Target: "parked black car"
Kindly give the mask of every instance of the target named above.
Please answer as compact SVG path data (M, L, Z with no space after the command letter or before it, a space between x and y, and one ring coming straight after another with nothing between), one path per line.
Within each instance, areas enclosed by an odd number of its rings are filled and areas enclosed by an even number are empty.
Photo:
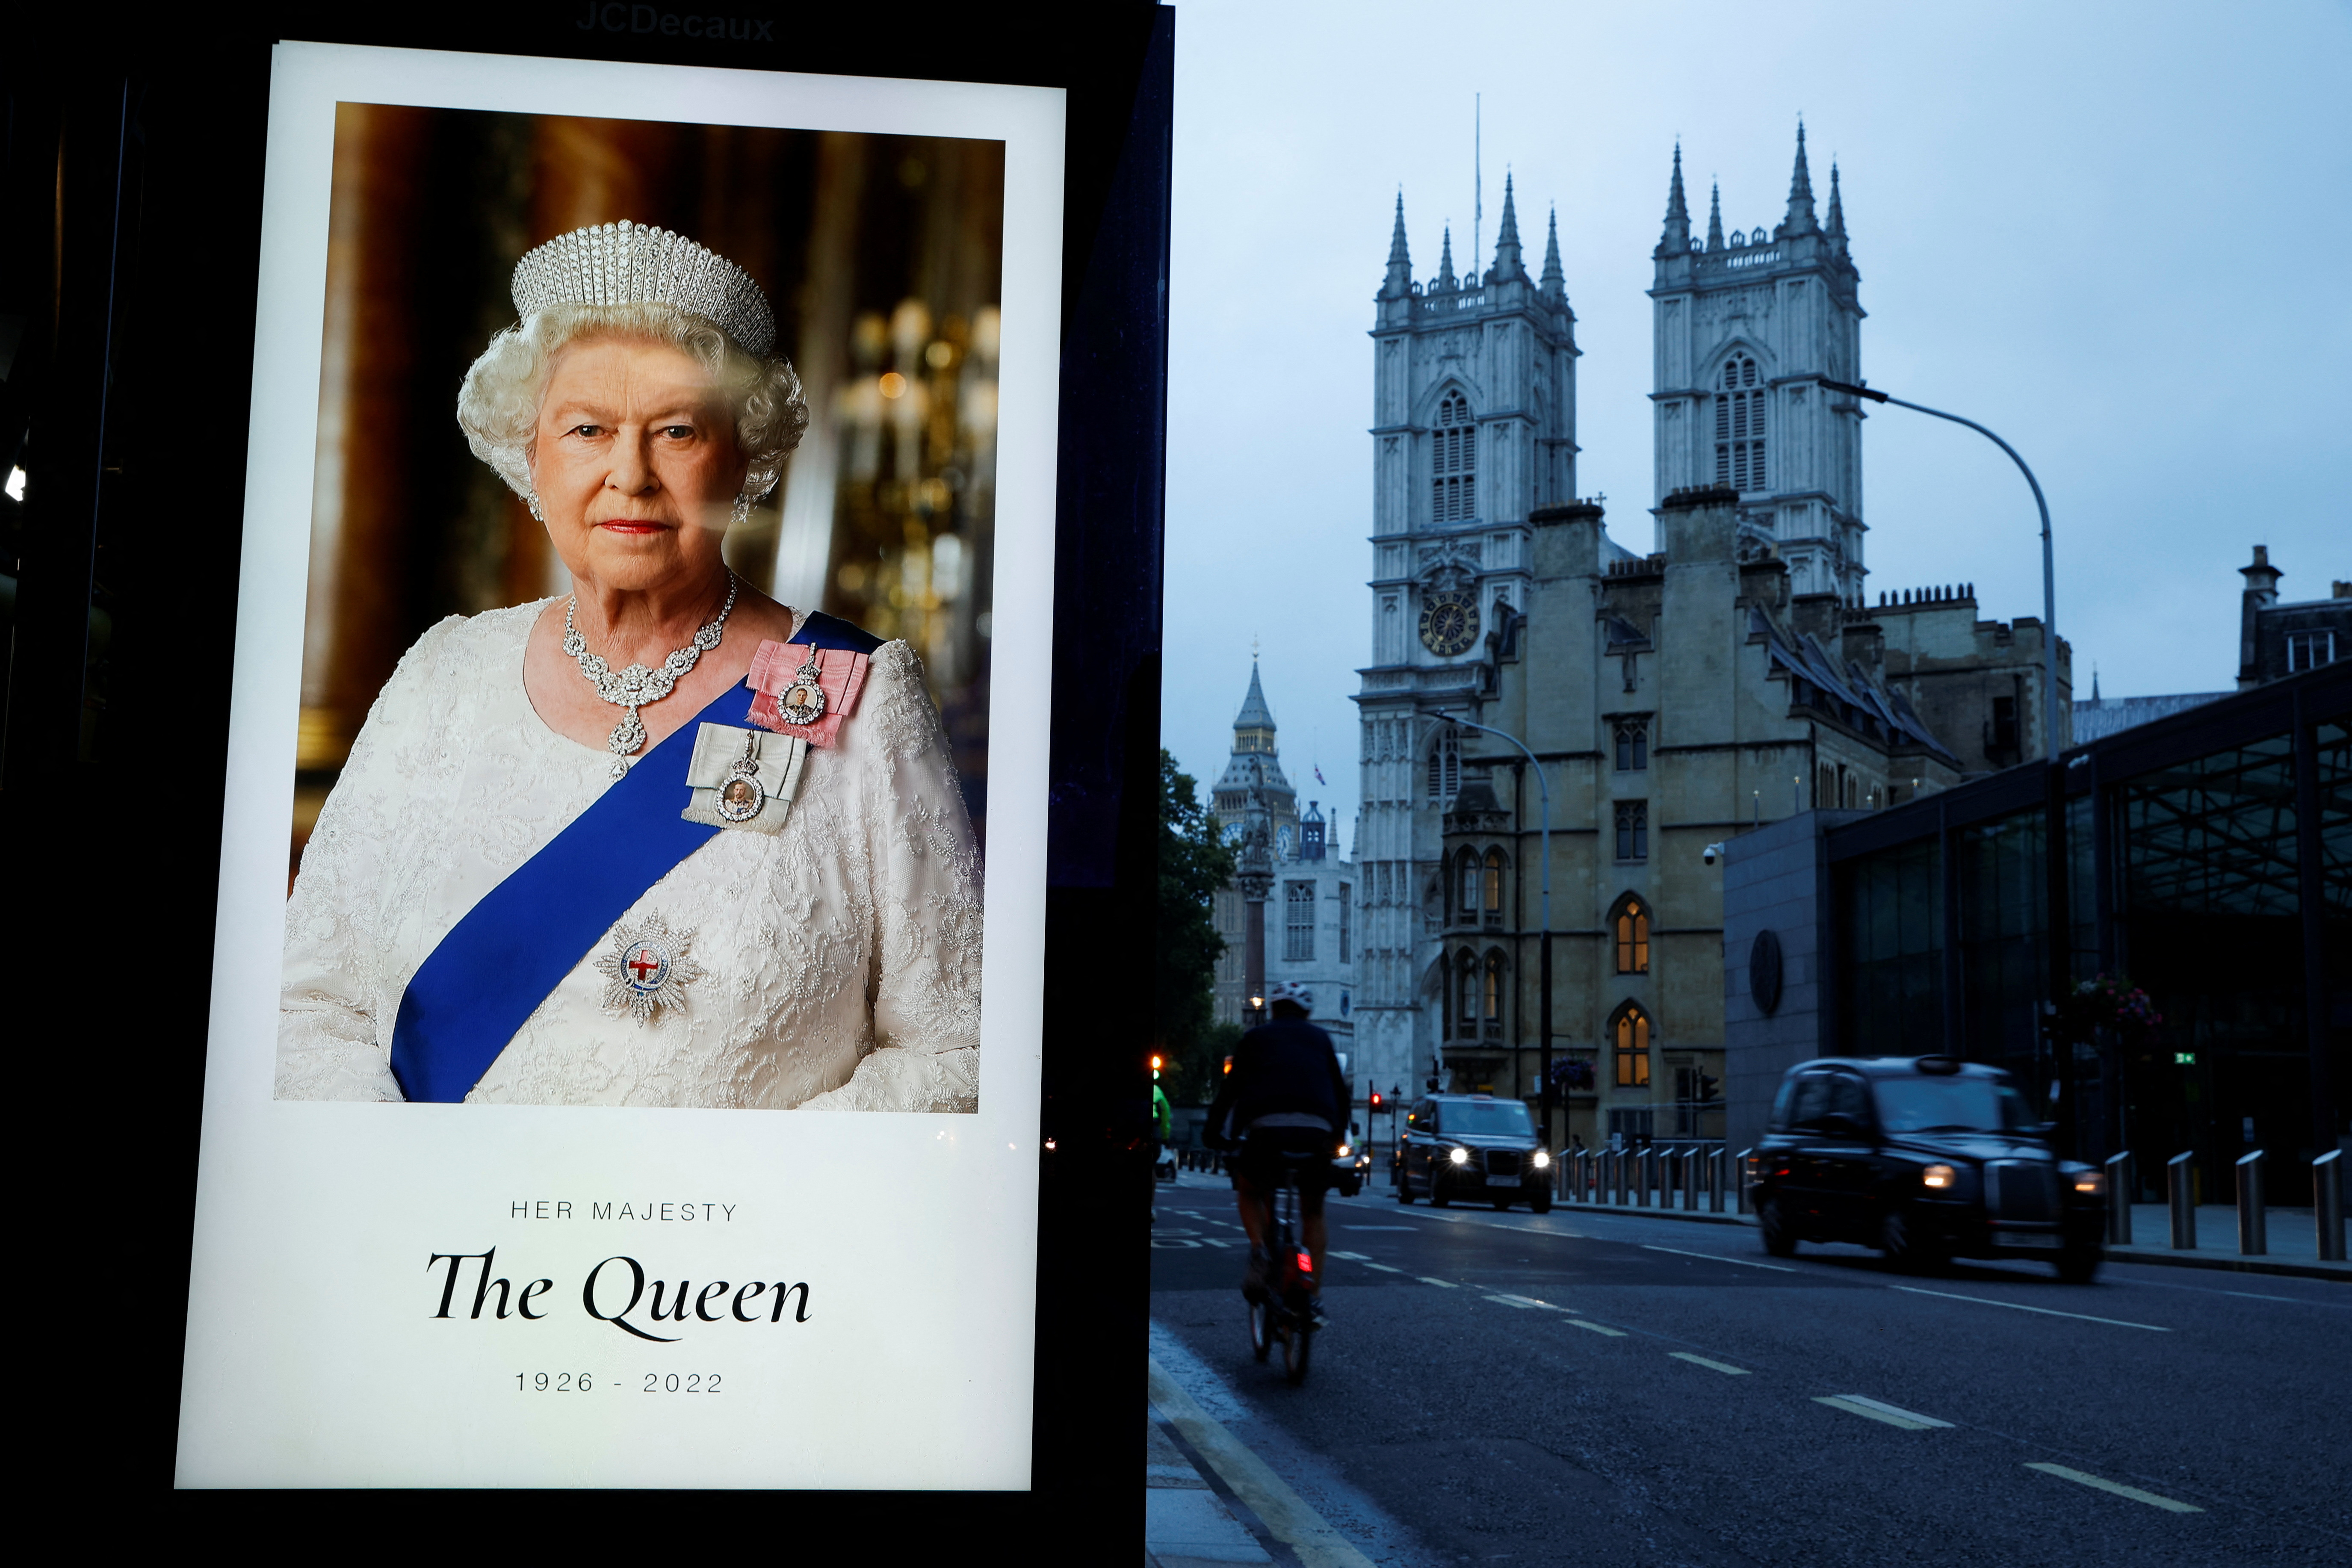
M1755 1152L1754 1196L1767 1252L1786 1258L1801 1241L1843 1241L1874 1247L1903 1266L1932 1268L1951 1257L2038 1257L2053 1261L2061 1279L2078 1283L2092 1279L2101 1260L2105 1197L2103 1174L2090 1166L2059 1159L2011 1076L1997 1068L1933 1057L1808 1060L1788 1070L1775 1100L1767 1134Z
M1421 1194L1441 1208L1455 1199L1490 1202L1499 1210L1525 1201L1537 1213L1548 1212L1552 1201L1550 1157L1543 1148L1529 1110L1523 1101L1484 1094L1436 1094L1424 1097L1412 1107L1393 1173L1398 1202L1408 1205Z

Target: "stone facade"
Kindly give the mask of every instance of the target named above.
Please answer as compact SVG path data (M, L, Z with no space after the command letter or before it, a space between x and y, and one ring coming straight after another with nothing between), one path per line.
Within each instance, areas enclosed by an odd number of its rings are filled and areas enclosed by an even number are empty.
M1315 993L1315 1021L1332 1036L1345 1064L1351 1066L1358 920L1355 865L1342 857L1317 801L1310 800L1303 813L1280 764L1276 724L1254 664L1248 692L1234 722L1234 752L1211 794L1211 809L1230 840L1238 843L1255 821L1264 822L1270 839L1272 883L1265 908L1264 978L1268 984L1286 980L1307 983ZM1247 904L1239 887L1229 886L1213 896L1213 923L1228 946L1217 964L1213 990L1214 1016L1223 1022L1245 1023Z
M1677 153L1655 265L1656 553L1639 557L1607 537L1601 505L1575 499L1574 328L1553 237L1539 279L1526 275L1509 185L1493 265L1474 280L1454 277L1448 237L1435 279L1412 280L1401 203L1374 323L1372 661L1360 671L1359 1083L1539 1095L1542 802L1549 792L1556 1139L1721 1137L1726 997L1721 859L1707 847L1802 812L1879 807L1998 763L1987 739L2038 752L2038 728L1979 733L2038 666L2040 624L1979 622L1972 595L1908 595L1865 609L1858 407L1822 392L1818 378L1859 380L1859 306L1834 174L1827 226L1816 222L1801 138L1786 219L1769 235L1691 237ZM1503 731L1532 751L1454 724L1448 714Z

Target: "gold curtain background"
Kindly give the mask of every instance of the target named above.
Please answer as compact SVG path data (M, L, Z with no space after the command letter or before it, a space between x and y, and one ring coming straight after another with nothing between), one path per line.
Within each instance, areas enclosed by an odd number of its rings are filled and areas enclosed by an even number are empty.
M572 228L625 218L679 232L742 265L770 295L784 350L804 380L812 424L776 491L724 541L730 566L790 605L817 605L920 652L983 844L1003 156L1002 142L494 113L344 103L336 128L291 871L368 708L404 650L436 621L565 592L568 578L522 502L468 450L453 415L462 375L493 333L513 321L510 271L528 249Z

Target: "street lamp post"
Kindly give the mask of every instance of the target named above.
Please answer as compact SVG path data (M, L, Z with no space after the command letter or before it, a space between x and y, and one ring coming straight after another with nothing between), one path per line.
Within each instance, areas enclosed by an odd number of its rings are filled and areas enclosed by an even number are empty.
M1552 1068L1552 984L1550 895L1549 814L1548 784L1539 761L1523 742L1503 731L1443 712L1439 715L1462 727L1496 736L1516 747L1527 757L1538 783L1541 805L1539 984L1539 1064L1543 1137L1546 1145L1551 1142L1553 1098Z
M1907 408L1972 428L1996 444L2011 458L2028 481L2040 512L2044 598L2042 659L2043 681L2044 758L2054 762L2060 749L2055 682L2054 574L2052 528L2046 500L2032 471L2017 451L1997 434L1973 420L1892 396L1862 384L1849 384L1822 378L1819 384L1828 391Z

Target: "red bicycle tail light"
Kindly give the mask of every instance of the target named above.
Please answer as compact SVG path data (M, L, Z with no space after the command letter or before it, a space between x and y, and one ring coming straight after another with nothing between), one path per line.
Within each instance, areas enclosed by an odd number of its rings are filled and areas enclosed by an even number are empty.
M1302 1251L1296 1256L1297 1266L1300 1273L1309 1275L1313 1272L1311 1257L1308 1253Z

